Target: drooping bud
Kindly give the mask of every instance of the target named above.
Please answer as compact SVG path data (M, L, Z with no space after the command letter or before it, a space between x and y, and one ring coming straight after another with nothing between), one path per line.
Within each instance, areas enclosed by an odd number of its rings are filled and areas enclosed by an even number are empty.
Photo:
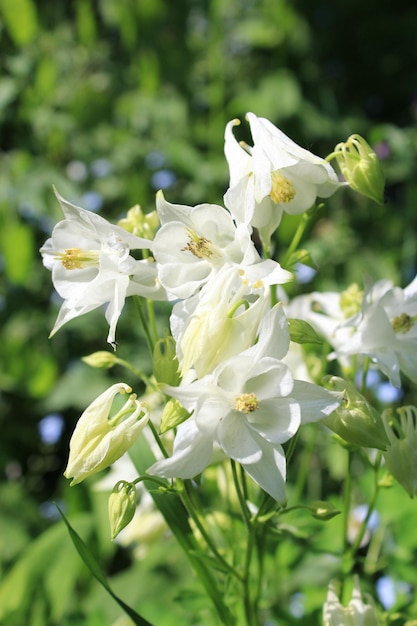
M177 386L180 381L179 366L176 354L176 346L174 338L167 334L165 337L158 340L154 346L153 355L153 371L155 378L158 383L164 383L173 386Z
M385 183L383 171L378 157L366 141L360 135L354 134L348 138L347 142L342 142L337 145L334 153L327 158L335 158L345 179L352 189L370 198L379 204L383 202L384 183Z
M311 513L314 518L324 521L329 520L342 512L332 504L328 502L324 501L314 501L310 505L306 506Z
M362 595L359 584L359 579L356 575L354 578L354 585L350 602L345 608L340 602L334 586L331 582L329 585L326 600L323 607L323 626L378 626L378 620L375 606L371 597L367 594Z
M391 446L384 454L385 461L388 469L392 475L401 485L412 499L417 493L417 408L414 406L405 406L397 409L397 416L395 416L393 411L389 409L382 413L382 418Z
M108 510L110 526L111 537L112 541L130 522L133 518L136 508L136 490L134 484L122 480L115 485L109 497L108 504Z
M357 446L377 448L385 451L390 443L385 432L384 425L379 414L366 400L363 396L352 384L341 378L334 376L324 378L324 384L326 388L343 393L343 398L339 407L331 414L322 419L322 422L332 430L344 440Z
M65 478L72 478L71 486L77 484L87 477L98 472L112 464L128 450L138 437L149 420L149 413L146 407L138 400L130 387L124 383L116 383L94 400L84 412L78 421L70 441L70 452L67 467L64 473ZM123 407L114 414L110 415L115 397L119 394L130 394Z
M97 368L110 368L114 366L117 362L117 358L113 352L103 351L98 351L82 358L82 361L92 367Z

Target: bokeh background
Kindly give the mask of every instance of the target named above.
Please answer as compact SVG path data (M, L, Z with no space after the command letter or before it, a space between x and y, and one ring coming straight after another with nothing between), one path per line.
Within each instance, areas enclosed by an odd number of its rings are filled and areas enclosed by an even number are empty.
M60 522L54 502L61 503L96 549L106 573L135 602L149 603L149 616L159 625L172 624L172 614L190 625L177 601L167 622L151 600L163 592L171 600L177 591L172 577L188 579L180 566L182 557L172 548L172 557L161 566L166 544L156 544L136 572L137 562L131 551L109 542L105 497L88 483L71 490L63 477L70 434L80 413L112 380L130 378L116 369L106 372L90 369L79 357L106 348L106 324L100 311L74 321L48 341L59 305L38 251L61 216L51 185L69 200L113 220L121 219L129 208L139 203L145 211L153 210L155 192L162 188L168 201L192 205L203 202L221 203L229 179L222 150L225 123L250 111L271 120L298 143L323 157L352 133L362 133L381 157L388 184L383 207L345 191L329 201L315 226L309 248L321 270L316 282L297 286L297 290L344 288L367 273L405 286L416 275L417 143L417 4L411 0L293 0L69 0L0 0L0 369L0 623L9 626L89 626L122 623L118 607L104 596L77 557ZM149 366L140 330L128 303L118 328L121 355L146 370ZM287 244L295 223L289 219L279 232L282 245ZM318 615L322 594L310 597L312 614ZM291 612L285 619L304 624L302 611ZM417 551L417 539L409 547L408 562ZM181 606L200 601L190 593ZM243 124L239 135L249 140Z

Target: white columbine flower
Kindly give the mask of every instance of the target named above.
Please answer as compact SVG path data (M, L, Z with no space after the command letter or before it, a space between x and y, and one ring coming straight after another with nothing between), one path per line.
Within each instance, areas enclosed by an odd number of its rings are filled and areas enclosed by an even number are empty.
M225 154L230 168L230 187L225 195L225 203L238 223L250 224L259 230L262 240L267 243L280 222L284 211L291 214L296 214L306 211L314 205L317 197L330 197L341 185L331 165L324 160L298 145L266 119L258 117L252 113L247 114L254 143L253 147L237 142L231 129L241 121L235 119L227 124L225 132Z
M148 471L153 474L168 477L191 478L203 471L211 461L214 444L220 446L226 456L240 463L251 477L267 492L278 501L285 501L286 462L282 444L294 435L302 422L315 421L334 410L339 405L339 397L309 383L294 381L288 368L280 359L286 354L289 344L288 324L280 304L276 306L265 315L260 328L258 342L245 351L219 364L213 372L191 383L176 387L165 387L165 391L178 399L193 415L178 427L172 457L156 462Z
M133 444L149 420L149 414L147 408L137 399L135 394L131 394L132 390L126 383L115 383L93 401L78 420L70 442L70 452L67 467L64 473L65 477L73 479L71 485L75 485L89 476L106 468L122 456ZM130 394L122 408L113 415L111 413L114 400L117 394Z
M328 586L328 591L325 603L323 607L323 626L378 626L377 616L374 604L371 597L365 594L365 602L362 596L359 584L359 579L355 575L354 586L351 599L346 608L341 604L335 589L332 583Z
M260 263L245 271L235 266L225 266L203 287L199 293L174 306L170 321L172 335L176 341L177 355L183 377L191 368L195 370L197 377L201 377L213 370L219 363L249 347L253 342L258 332L259 325L268 306L269 294L270 266ZM272 267L272 274L276 270Z
M157 233L154 241L153 252L157 262L160 281L168 292L178 298L186 298L192 295L226 264L237 264L245 267L262 262L251 239L251 232L247 225L243 224L236 226L229 212L219 205L205 204L192 207L168 203L161 192L157 193L157 209L162 226ZM281 269L280 282L286 282L292 278L291 274ZM281 267L276 263L277 270Z
M361 312L347 320L340 328L351 330L351 335L342 345L338 345L335 351L337 357L360 354L369 356L374 363L389 377L391 384L397 387L401 387L400 371L404 372L413 382L417 382L417 276L404 290L394 286L389 280L382 280L366 286Z
M150 260L137 261L129 254L131 249L142 249L151 247L151 242L133 235L121 228L111 224L98 215L69 203L56 193L66 218L55 226L52 235L40 250L44 265L52 271L52 278L55 289L64 300L52 331L51 336L68 321L108 303L105 315L110 327L108 338L108 343L115 344L116 325L124 304L125 298L130 295L139 295L160 298L160 291L155 264Z

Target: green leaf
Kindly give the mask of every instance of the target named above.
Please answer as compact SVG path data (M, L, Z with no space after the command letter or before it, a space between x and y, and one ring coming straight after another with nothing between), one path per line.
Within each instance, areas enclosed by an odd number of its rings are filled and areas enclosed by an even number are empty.
M138 614L130 607L121 600L111 589L95 557L81 538L71 526L61 510L57 507L63 520L66 525L73 543L81 558L92 574L113 598L137 626L154 626Z
M317 264L313 260L311 256L310 252L304 249L299 249L292 253L286 263L286 268L293 268L296 264L300 263L309 267L313 269L317 270Z
M322 344L323 340L310 325L306 321L292 318L289 318L288 321L289 325L290 337L291 341L301 344L305 343Z
M23 46L34 40L38 32L39 28L35 4L30 0L0 0L0 10L5 24L10 36L17 45Z

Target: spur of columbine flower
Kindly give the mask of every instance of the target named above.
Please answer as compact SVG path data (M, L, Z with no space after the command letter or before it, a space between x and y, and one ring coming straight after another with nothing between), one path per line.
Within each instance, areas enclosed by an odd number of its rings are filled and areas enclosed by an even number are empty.
M159 217L162 225L155 238L153 245L153 253L157 262L159 278L168 293L178 298L186 298L194 294L205 284L227 263L245 267L261 263L267 264L272 268L274 263L277 272L280 265L271 261L262 261L251 239L251 229L243 223L236 226L229 212L219 205L203 204L193 207L167 203L161 190L157 195L156 203ZM285 282L292 279L292 274L281 269L280 282Z
M340 394L331 393L310 383L294 381L289 369L281 360L289 349L288 323L280 305L276 305L265 316L260 326L258 341L248 349L220 363L213 372L191 383L176 387L164 386L164 392L178 399L193 416L178 426L172 457L158 461L148 469L149 473L167 477L191 478L202 472L211 461L214 446L219 446L226 456L241 464L245 471L268 493L279 502L285 501L286 460L282 445L295 434L301 423L318 420L331 412L340 404Z
M68 202L55 192L64 214L65 218L55 226L52 235L40 250L44 265L52 271L52 281L57 292L64 300L50 336L54 335L63 325L72 319L108 303L105 314L109 327L108 342L114 345L116 326L127 296L138 295L161 299L161 289L157 279L156 267L152 259L136 260L130 255L130 250L149 248L152 242L133 235L122 228L111 224L102 217Z
M70 452L67 467L64 473L66 478L72 478L71 486L77 484L87 477L106 468L117 460L128 450L138 437L149 420L149 413L147 407L132 394L132 390L126 383L115 383L93 401L79 418L70 441ZM111 415L114 399L119 394L129 394L124 406L113 415Z
M292 276L271 261L271 265L265 262L244 269L237 266L223 266L197 294L174 306L170 321L172 334L176 342L178 359L182 377L193 367L198 378L208 373L222 361L248 348L255 338L263 315L267 309L269 300L269 285L280 277Z
M233 134L233 127L241 123L236 118L227 124L225 132L225 154L230 168L230 187L226 193L224 199L226 205L238 223L247 223L257 228L264 243L269 243L271 235L280 223L283 213L298 214L310 209L314 204L317 197L329 198L341 185L332 166L324 160L298 145L266 119L258 117L252 113L248 113L246 117L249 123L254 143L253 147L243 143L238 143Z

